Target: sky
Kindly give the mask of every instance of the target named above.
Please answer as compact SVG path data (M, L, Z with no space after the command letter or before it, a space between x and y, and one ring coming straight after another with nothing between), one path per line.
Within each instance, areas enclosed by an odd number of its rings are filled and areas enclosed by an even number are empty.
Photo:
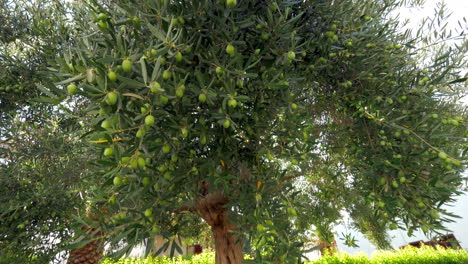
M399 9L400 17L403 19L407 18L410 19L409 27L416 28L420 23L422 18L427 16L431 17L435 12L435 8L443 2L447 7L451 15L447 22L449 23L449 27L455 28L459 28L457 21L462 19L464 16L468 18L468 1L464 0L443 0L445 1L437 0L427 0L423 6L411 7L407 7ZM468 29L468 25L464 24L465 29Z
M450 206L445 206L450 211L462 217L456 220L456 222L447 224L446 227L452 230L456 237L461 243L462 248L468 251L468 192L465 192L463 195L459 196L456 202ZM420 25L423 17L432 16L435 14L435 8L443 1L437 0L427 0L423 7L401 8L399 14L401 19L410 19L408 27L415 29ZM468 0L446 0L444 1L451 16L448 20L448 28L455 30L460 29L459 20L463 28L468 32L468 24L461 19L465 16L468 22ZM351 248L344 245L342 240L337 239L338 247L339 250L353 254L361 252L371 255L375 250L374 246L358 232L351 232L358 241L359 248ZM404 245L414 241L425 240L431 240L421 232L415 232L412 237L408 237L405 230L395 230L389 232L391 238L391 243L394 248ZM344 232L350 232L344 225L340 225L335 230L338 235ZM468 96L461 100L468 106ZM465 174L468 178L468 171L465 171Z

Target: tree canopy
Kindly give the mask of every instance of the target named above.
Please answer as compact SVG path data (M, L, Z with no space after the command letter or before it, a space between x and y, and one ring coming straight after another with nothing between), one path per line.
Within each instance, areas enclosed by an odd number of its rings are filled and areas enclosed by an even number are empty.
M452 215L440 207L459 193L466 153L466 108L457 102L465 78L458 73L465 66L466 45L437 52L429 63L422 63L418 45L424 44L423 37L400 31L398 21L388 14L398 6L398 1L297 1L251 0L135 1L120 0L116 1L80 1L74 12L75 36L60 38L62 49L48 68L48 78L55 81L55 85L48 84L46 92L57 102L67 94L86 102L88 117L82 121L88 131L84 137L99 157L90 164L95 175L94 214L100 221L88 221L87 225L96 225L124 254L134 245L156 233L168 238L177 235L183 227L185 213L194 213L212 227L217 263L242 263L242 246L248 241L258 261L294 261L304 248L302 243L292 240L314 225L322 238L330 240L330 224L343 217L343 211L352 217L358 229L369 236L379 247L387 247L385 229L404 228L410 233L419 228L426 232L443 229L443 223Z

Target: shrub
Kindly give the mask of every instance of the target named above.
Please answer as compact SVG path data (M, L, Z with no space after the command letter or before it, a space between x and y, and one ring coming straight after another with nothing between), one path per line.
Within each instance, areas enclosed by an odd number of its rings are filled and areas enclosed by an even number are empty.
M447 249L439 248L435 249L431 247L426 247L418 248L410 247L402 250L390 251L380 251L372 255L370 259L365 255L361 254L352 256L346 253L340 253L333 256L325 256L319 260L307 262L309 264L464 264L468 263L468 252L461 250Z
M332 256L325 256L317 260L305 262L308 264L464 264L468 263L468 252L464 250L459 250L427 247L417 248L412 247L401 250L389 251L378 251L369 258L363 253L354 255L350 255L346 253L339 253ZM122 258L115 262L109 259L105 259L101 264L214 264L215 255L214 252L205 252L201 254L188 257L179 257L171 258L163 256L154 258L150 257L144 259L132 258Z
M208 251L201 254L196 255L192 256L182 257L180 256L172 258L165 256L156 257L138 258L124 258L117 260L119 261L114 261L110 259L104 259L100 264L215 264L215 256L214 252Z
M402 264L413 263L417 264L421 263L428 264L464 264L468 263L468 252L464 250L459 250L439 248L435 249L431 247L426 247L418 248L410 247L403 250L398 250L395 252L379 252L373 255L371 259L371 263L394 264Z

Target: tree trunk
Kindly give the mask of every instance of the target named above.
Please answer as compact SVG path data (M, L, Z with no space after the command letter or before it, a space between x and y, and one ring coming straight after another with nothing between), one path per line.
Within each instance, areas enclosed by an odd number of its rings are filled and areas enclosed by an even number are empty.
M66 264L98 264L100 261L103 254L103 241L100 239L96 239L87 244L83 247L71 250ZM92 235L93 237L97 237L101 235L101 232L96 232L95 228L88 230L88 234ZM82 230L86 230L90 228L84 227L83 226Z
M237 236L233 235L236 229L229 220L228 210L224 206L227 204L228 200L223 194L208 194L197 202L196 209L198 213L211 227L215 241L215 264L240 264L243 262L242 241Z
M335 239L334 238L331 244L326 242L325 240L319 239L318 240L316 243L317 246L321 246L320 250L320 254L321 256L330 255L330 256L335 255L333 254L337 252L337 244Z

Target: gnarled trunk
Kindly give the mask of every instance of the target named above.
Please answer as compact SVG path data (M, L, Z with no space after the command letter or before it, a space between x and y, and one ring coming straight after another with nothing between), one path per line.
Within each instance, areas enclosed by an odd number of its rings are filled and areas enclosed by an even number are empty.
M240 264L243 262L242 241L234 235L235 228L229 220L228 210L224 206L227 204L228 200L223 194L208 194L197 202L196 210L201 217L209 224L212 230L215 241L215 254L216 252L215 260L216 264Z
M103 242L100 238L92 241L84 246L80 248L74 249L71 250L66 264L98 264L100 261L103 254ZM88 230L88 234L94 237L97 237L101 235L101 232L96 232L95 228ZM83 227L82 230L86 230L89 228Z
M228 221L223 221L223 224L219 225L212 226L213 233L215 240L216 264L240 264L243 262L242 245L242 241L237 241L237 237L230 234L234 231L229 227L231 226Z

